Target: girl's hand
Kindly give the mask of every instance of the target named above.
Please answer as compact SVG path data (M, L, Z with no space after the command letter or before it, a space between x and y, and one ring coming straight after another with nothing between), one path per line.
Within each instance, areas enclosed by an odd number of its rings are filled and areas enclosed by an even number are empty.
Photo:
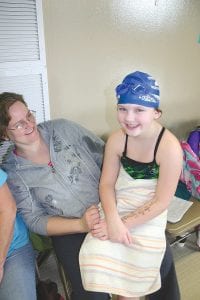
M108 228L108 233L109 239L113 242L124 243L125 245L129 245L134 242L133 241L132 237L129 230L124 224L120 218L121 217L118 217L114 219L109 221Z
M123 243L127 245L129 245L133 242L132 237L129 231L125 225L123 223L120 218L115 221L111 222L109 222L110 227L108 230L108 225L107 225L105 220L104 219L100 220L100 222L94 226L91 232L93 236L102 240L106 240L108 239L112 241L113 242Z

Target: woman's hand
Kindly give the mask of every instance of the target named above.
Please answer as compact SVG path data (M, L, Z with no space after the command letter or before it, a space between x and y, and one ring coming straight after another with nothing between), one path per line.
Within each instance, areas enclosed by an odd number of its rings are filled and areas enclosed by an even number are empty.
M99 211L97 206L93 205L87 209L84 214L81 220L83 225L86 232L88 232L92 230L95 224L97 224L100 220Z
M107 240L108 238L107 223L106 225L105 219L103 219L99 221L99 223L94 225L92 230L91 231L92 236L100 239L101 240Z

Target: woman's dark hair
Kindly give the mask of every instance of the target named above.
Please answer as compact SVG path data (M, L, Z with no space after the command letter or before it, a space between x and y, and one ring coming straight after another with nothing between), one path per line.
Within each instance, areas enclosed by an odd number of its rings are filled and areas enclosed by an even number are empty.
M22 95L14 93L6 92L0 94L0 141L1 141L5 140L6 136L6 129L9 123L11 118L9 114L9 109L14 103L18 101L22 103L26 106L27 106L27 104L24 99Z

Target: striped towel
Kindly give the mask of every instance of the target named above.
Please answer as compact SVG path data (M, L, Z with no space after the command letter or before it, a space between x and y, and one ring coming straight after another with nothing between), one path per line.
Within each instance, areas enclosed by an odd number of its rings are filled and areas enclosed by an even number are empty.
M105 292L128 297L140 297L152 293L160 288L160 266L164 255L166 244L165 235L165 231L167 216L167 211L164 211L163 213L144 224L131 229L131 233L133 237L133 243L129 246L118 243L113 243L109 240L103 241L93 237L90 233L87 235L80 251L79 258L81 273L83 285L86 290L93 291ZM121 167L116 186L116 194L118 211L121 216L125 215L135 210L148 200L152 198L155 192L155 188L157 183L157 179L133 179Z

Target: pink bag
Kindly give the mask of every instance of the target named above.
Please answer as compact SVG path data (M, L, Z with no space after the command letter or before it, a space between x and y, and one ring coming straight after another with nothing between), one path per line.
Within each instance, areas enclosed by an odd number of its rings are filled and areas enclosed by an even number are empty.
M195 154L188 143L182 140L181 145L181 146L183 150L183 159L184 159L182 172L181 175L180 180L186 184L188 191L190 191L193 197L198 198L196 199L200 200L200 161L199 157Z

